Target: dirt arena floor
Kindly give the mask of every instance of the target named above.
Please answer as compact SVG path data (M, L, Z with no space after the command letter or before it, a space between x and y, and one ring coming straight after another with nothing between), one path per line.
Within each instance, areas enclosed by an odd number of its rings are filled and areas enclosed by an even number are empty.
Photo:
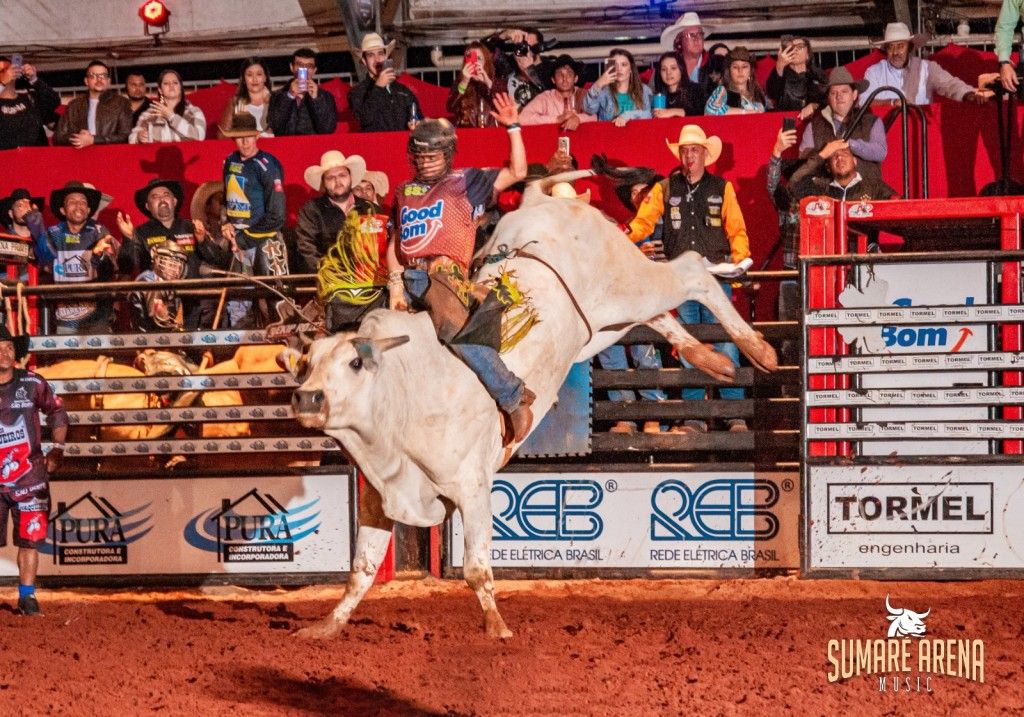
M914 583L807 581L779 578L761 580L499 581L500 607L515 636L505 643L484 637L477 601L463 583L452 581L398 581L373 589L343 636L327 642L303 642L289 633L328 612L341 593L338 587L259 591L223 587L187 592L40 591L45 618L29 619L13 614L14 590L0 590L0 715L276 714L385 715L823 715L1024 714L1024 582ZM932 611L927 619L928 637L985 640L984 685L941 675L932 679L930 692L879 693L877 677L857 677L834 685L826 680L828 639L886 637L885 593L896 606Z

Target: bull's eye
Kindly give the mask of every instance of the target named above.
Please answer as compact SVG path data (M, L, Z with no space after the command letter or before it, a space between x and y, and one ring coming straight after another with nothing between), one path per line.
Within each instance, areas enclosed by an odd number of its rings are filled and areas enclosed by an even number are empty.
M358 371L363 367L363 361L359 356L350 361L349 365L353 370Z

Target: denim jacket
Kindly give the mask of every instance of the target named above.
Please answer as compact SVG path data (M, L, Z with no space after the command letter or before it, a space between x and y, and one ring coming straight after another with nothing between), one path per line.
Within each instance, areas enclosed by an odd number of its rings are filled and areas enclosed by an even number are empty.
M592 85L584 95L583 106L583 111L588 114L596 115L598 120L605 121L614 119L621 115L627 119L652 119L651 106L653 93L647 85L642 85L643 97L642 106L634 110L618 114L612 95L614 90L611 85L600 88Z

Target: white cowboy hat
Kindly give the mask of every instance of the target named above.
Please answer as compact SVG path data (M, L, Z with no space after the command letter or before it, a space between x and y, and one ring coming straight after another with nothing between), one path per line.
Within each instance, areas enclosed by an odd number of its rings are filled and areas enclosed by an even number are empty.
M384 172L378 171L367 170L363 177L363 181L368 181L373 187L378 199L382 200L387 197L389 190L389 181L388 177Z
M886 25L883 39L872 43L873 46L882 47L891 43L903 41L909 42L914 50L920 47L928 40L928 35L924 33L912 34L906 24L901 22L893 22Z
M385 45L382 37L377 33L367 33L361 41L360 54L375 50L384 49L389 57L394 50L396 43L395 39Z
M568 182L558 182L553 184L550 190L550 195L555 198L566 199L573 199L582 201L589 204L591 197L591 192L588 188L583 194L577 194L572 184Z
M308 186L319 192L322 188L322 177L324 173L333 168L342 167L348 168L351 176L351 186L356 186L361 182L366 172L366 162L360 155L353 155L346 158L342 152L335 150L329 150L322 155L319 165L313 165L306 168L303 177Z
M666 28L661 35L661 45L667 48L671 48L674 42L675 38L682 30L694 27L703 29L705 37L710 36L713 32L713 28L702 24L701 20L696 12L686 12L673 24Z
M696 145L703 146L707 151L705 159L705 166L711 165L719 158L722 148L722 140L717 136L707 137L702 128L696 125L688 124L681 129L678 142L673 144L666 138L666 143L670 151L679 159L681 146L690 145Z

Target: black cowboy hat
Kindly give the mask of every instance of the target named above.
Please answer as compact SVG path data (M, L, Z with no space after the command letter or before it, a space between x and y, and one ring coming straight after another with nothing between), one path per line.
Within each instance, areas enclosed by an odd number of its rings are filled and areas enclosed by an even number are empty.
M177 201L175 209L175 215L177 215L177 210L182 206L184 199L183 188L179 181L157 178L152 180L144 187L136 191L134 197L135 203L139 210L149 218L154 218L147 207L148 195L154 189L161 187L167 188L175 197Z
M64 200L68 194L79 193L85 195L89 208L89 216L93 215L99 208L103 196L101 191L87 186L79 181L74 180L66 183L63 188L52 191L50 197L50 208L59 219L66 219L63 208Z
M29 335L12 336L5 322L0 322L0 342L12 342L14 346L15 356L15 361L19 361L25 357L28 353L30 339Z
M0 225L7 224L8 218L8 213L12 208L14 203L22 199L28 199L31 203L35 204L39 211L42 211L45 205L45 201L43 197L33 197L27 189L21 188L17 188L7 197L0 199Z

